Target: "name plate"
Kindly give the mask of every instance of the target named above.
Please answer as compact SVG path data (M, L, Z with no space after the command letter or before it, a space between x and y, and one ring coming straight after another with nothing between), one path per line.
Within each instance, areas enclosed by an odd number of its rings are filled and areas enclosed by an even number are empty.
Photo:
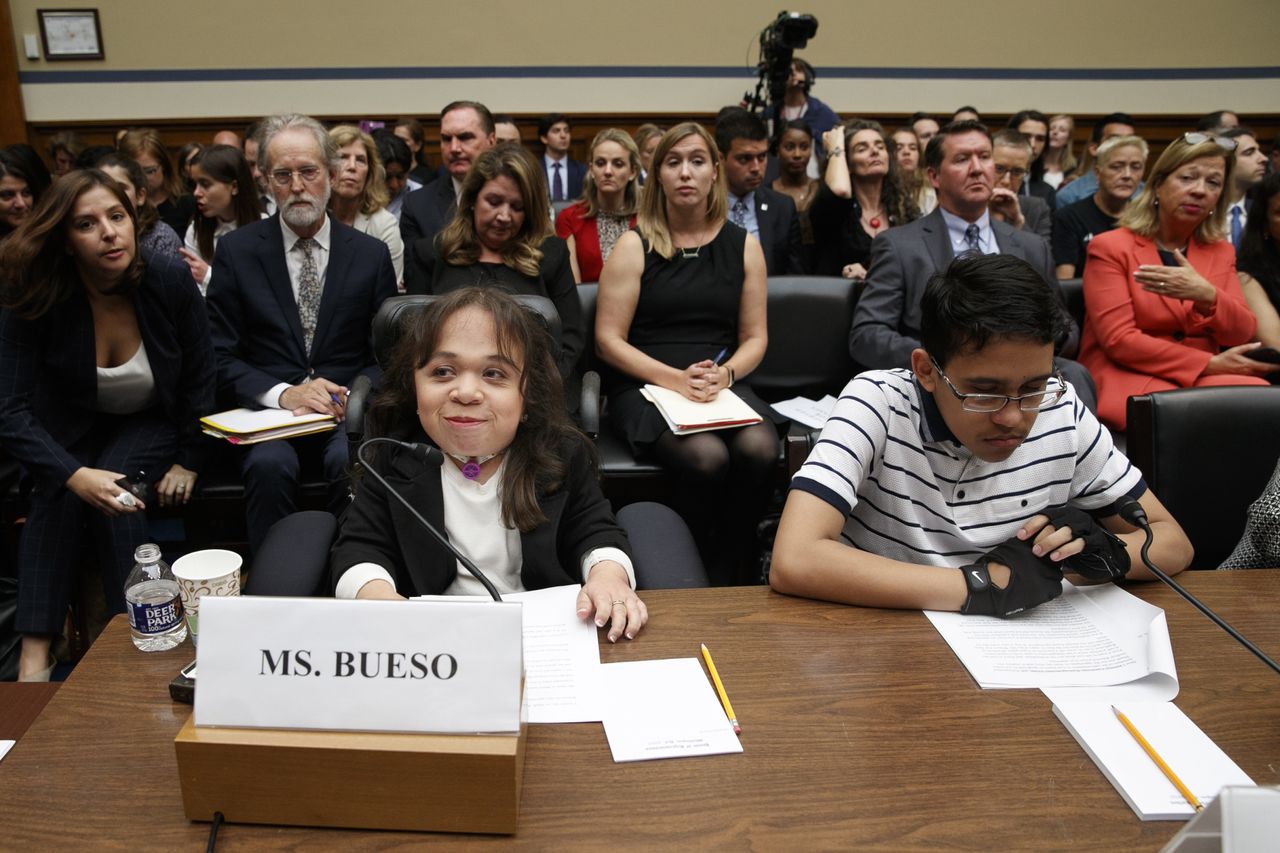
M520 603L456 601L364 601L249 596L202 599L194 718L197 726L211 726L445 733L514 732L520 727L522 648L522 613Z

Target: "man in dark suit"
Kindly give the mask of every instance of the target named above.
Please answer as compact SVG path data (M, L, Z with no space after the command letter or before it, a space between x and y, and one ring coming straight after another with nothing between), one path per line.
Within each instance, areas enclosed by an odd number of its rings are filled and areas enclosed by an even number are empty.
M1021 132L1005 128L992 136L995 182L989 206L992 216L1025 232L1039 235L1052 245L1052 211L1050 205L1039 196L1022 194L1031 173L1033 146Z
M492 114L483 104L471 101L455 101L445 107L441 115L440 141L443 166L449 179L439 178L421 189L409 194L403 205L400 222L401 235L405 248L405 267L409 266L413 243L420 238L432 238L447 225L453 215L462 180L478 155L495 144L495 126Z
M728 218L758 239L763 249L768 275L802 274L800 223L792 198L763 185L768 155L767 133L763 122L755 115L739 108L725 109L715 124L715 138L722 158L728 192Z
M336 147L320 123L298 114L267 118L260 135L262 162L278 206L277 215L234 231L219 241L207 300L220 387L242 406L287 409L297 414L317 412L344 418L348 388L358 374L377 375L370 334L372 320L382 301L396 293L396 279L386 245L330 218L325 211L339 160ZM294 511L300 465L320 465L330 486L329 507L335 514L345 508L348 493L346 431L341 424L333 431L300 438L265 442L248 447L242 461L250 545L256 551L273 523Z
M961 253L1010 254L1028 261L1061 297L1047 241L992 218L989 207L995 182L991 138L984 124L969 120L949 123L932 139L926 149L927 176L938 193L938 206L932 213L912 223L882 232L873 242L866 285L855 310L849 341L851 357L863 367L877 369L911 366L911 352L920 346L921 297L930 278ZM1084 367L1061 356L1073 356L1078 346L1079 331L1074 322L1069 320L1070 333L1056 343L1057 365L1092 410L1096 405L1096 393Z
M551 202L574 200L581 196L587 169L585 165L569 157L571 142L571 124L563 114L552 113L540 120L538 128L539 138L545 148L542 163L549 191L548 197Z

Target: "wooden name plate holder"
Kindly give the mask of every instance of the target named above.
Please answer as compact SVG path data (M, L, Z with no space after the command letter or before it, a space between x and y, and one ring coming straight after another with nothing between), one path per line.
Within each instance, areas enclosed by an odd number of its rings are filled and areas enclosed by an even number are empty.
M185 813L189 820L210 821L218 811L230 822L350 828L512 834L516 831L528 723L522 723L518 733L483 735L443 735L196 727L190 717L174 740Z

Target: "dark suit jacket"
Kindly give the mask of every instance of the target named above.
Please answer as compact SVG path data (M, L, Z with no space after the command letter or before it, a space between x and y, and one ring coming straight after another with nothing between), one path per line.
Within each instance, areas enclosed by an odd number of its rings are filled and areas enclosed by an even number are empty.
M528 590L583 582L579 569L584 555L599 547L617 547L630 554L628 539L614 519L607 500L603 497L585 445L580 442L567 442L559 449L567 467L564 483L554 491L538 488L538 502L548 521L521 535L523 584ZM393 576L397 592L406 596L444 593L456 576L457 561L371 476L362 477L353 502L342 518L338 536L331 555L331 589L350 567L366 561L382 566ZM440 468L423 463L409 452L396 449L375 462L390 484L446 536ZM428 441L423 434L407 440Z
M231 391L240 406L258 407L258 397L279 383L298 384L318 376L348 387L358 374L378 375L371 340L371 322L382 301L396 293L396 279L386 244L331 219L331 249L312 351L308 356L285 257L281 222L278 215L237 229L218 241L207 299L220 388Z
M413 244L420 239L433 240L437 233L443 229L452 218L456 204L452 178L447 174L420 189L408 194L402 206L400 225L402 240L405 248L404 265L408 268L414 251Z
M1052 246L1052 227L1053 211L1049 204L1037 196L1019 196L1018 200L1025 220L1023 231L1040 236Z
M584 182L587 170L587 165L568 157L562 161L567 176L565 200L573 200L582 196ZM545 156L537 158L544 180L548 180L547 169L547 162ZM548 198L552 198L551 189L548 185Z
M928 215L906 225L892 228L878 235L873 242L867 280L856 307L849 342L851 356L862 367L872 369L910 367L910 352L920 345L921 298L931 276L948 265L953 257L951 242L939 207ZM1057 293L1065 315L1066 310L1056 278L1048 244L1036 235L1014 229L1005 223L992 220L991 227L1002 254L1011 254L1028 261ZM1070 339L1060 342L1059 349L1069 356L1078 344L1078 333L1072 321Z
M800 223L793 199L762 184L754 193L756 218L759 228L759 238L766 262L768 275L799 275L804 273L801 257L801 234Z
M0 311L0 441L8 452L43 485L62 485L82 464L67 450L95 427L97 398L96 356L92 311L82 288L77 288L69 298L35 321L22 320L8 311ZM215 370L205 306L184 262L157 255L149 260L144 277L133 298L139 328L153 372L159 407L177 428L180 444L178 463L199 473L203 459L198 419L212 412Z

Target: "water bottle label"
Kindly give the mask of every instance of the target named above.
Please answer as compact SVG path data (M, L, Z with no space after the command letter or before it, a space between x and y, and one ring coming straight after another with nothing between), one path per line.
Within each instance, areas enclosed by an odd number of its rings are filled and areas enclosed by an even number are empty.
M183 610L180 596L176 596L168 602L152 603L130 603L126 605L130 624L133 629L142 634L163 634L177 628L183 617Z

